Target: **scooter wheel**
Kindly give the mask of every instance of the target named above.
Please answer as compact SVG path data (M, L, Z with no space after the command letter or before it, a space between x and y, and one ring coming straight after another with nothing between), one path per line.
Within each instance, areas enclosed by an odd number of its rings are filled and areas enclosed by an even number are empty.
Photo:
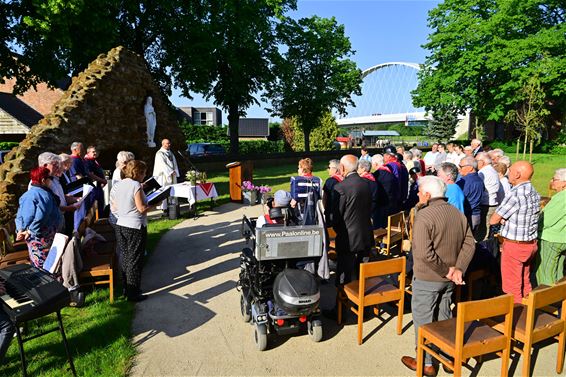
M243 319L246 323L250 321L251 319L251 310L250 306L246 301L242 293L240 296L240 302L241 314Z
M267 326L264 324L256 324L255 327L254 332L256 345L259 351L263 351L266 350L267 346Z
M323 330L321 321L317 320L313 320L315 321L309 321L308 324L308 331L311 338L314 342L319 342L322 340L323 336Z

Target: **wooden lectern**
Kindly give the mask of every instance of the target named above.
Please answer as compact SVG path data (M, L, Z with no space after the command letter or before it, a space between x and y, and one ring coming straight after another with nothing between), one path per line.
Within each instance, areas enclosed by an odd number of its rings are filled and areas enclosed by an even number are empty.
M243 181L247 180L252 182L253 176L253 161L245 161L241 162L233 162L226 165L229 170L229 183L230 197L231 201L238 202L242 202L243 199L242 194L242 190L241 186Z

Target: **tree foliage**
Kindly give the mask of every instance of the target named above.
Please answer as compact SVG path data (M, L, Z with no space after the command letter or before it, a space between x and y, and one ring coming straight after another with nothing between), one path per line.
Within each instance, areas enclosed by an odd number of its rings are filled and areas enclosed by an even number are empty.
M344 35L344 26L338 24L334 18L327 19L314 16L297 20L288 19L278 25L278 39L287 48L283 53L275 52L272 58L275 77L267 87L266 98L271 100L272 106L271 112L275 115L285 118L295 117L304 135L306 150L310 150L310 134L325 114L332 109L343 115L347 106L354 104L351 97L352 93L360 95L361 72L353 61L347 58L353 53L349 39Z
M191 91L203 93L207 99L214 98L214 103L228 112L231 152L235 154L238 150L238 127L239 117L245 115L245 111L249 106L259 103L255 96L272 78L268 57L276 50L275 27L285 11L296 6L296 0L212 0L207 2L207 9L204 29L208 34L202 38L202 44L196 48L201 52L195 56L193 43L178 43L172 47L172 57L171 72L184 95L189 96ZM191 29L192 15L187 14L187 20L179 23L179 30ZM199 75L199 71L206 71L206 75Z
M415 106L424 106L428 111L437 107L454 107L462 114L468 109L472 109L477 117L479 124L489 120L501 121L509 110L518 106L523 100L521 90L532 76L539 74L545 97L545 106L556 114L556 119L563 119L566 107L566 11L563 0L445 0L429 13L428 25L433 31L424 47L430 52L423 68L419 73L419 84L413 95Z
M333 115L329 112L326 112L320 119L318 123L311 131L310 146L309 150L320 151L332 150L335 149L335 138L340 135L340 130ZM305 151L305 139L303 130L297 118L290 118L284 120L282 127L283 131L286 136L286 141L291 147L293 151ZM284 128L288 128L287 132Z
M533 145L541 140L541 132L545 125L545 119L550 113L545 107L545 94L542 88L540 80L538 76L532 76L525 86L520 91L523 97L522 103L515 109L509 111L506 116L506 120L516 125L521 134L524 138L523 159L525 159L527 143L529 145L529 160L532 160ZM520 143L517 143L517 151L516 159L518 159Z
M425 129L425 134L433 140L446 142L454 136L458 121L458 115L456 110L452 108L445 108L437 107L433 114L433 118Z

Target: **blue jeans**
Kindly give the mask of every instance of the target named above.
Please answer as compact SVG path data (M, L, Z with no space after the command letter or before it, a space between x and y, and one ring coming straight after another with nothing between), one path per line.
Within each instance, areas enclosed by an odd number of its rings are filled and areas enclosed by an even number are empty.
M6 353L14 334L15 330L14 325L8 316L0 306L0 363L1 363Z
M420 326L437 321L445 320L452 317L452 312L450 307L452 295L455 285L451 282L436 282L413 279L412 288L412 299L411 304L412 308L413 320L415 331L415 345L418 338L418 330ZM432 356L425 352L425 365L432 365Z

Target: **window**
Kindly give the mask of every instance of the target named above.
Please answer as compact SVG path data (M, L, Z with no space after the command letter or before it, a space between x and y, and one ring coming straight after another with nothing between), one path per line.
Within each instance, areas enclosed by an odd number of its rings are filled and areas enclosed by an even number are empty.
M194 120L194 124L197 125L213 125L213 113L211 112L195 112Z

